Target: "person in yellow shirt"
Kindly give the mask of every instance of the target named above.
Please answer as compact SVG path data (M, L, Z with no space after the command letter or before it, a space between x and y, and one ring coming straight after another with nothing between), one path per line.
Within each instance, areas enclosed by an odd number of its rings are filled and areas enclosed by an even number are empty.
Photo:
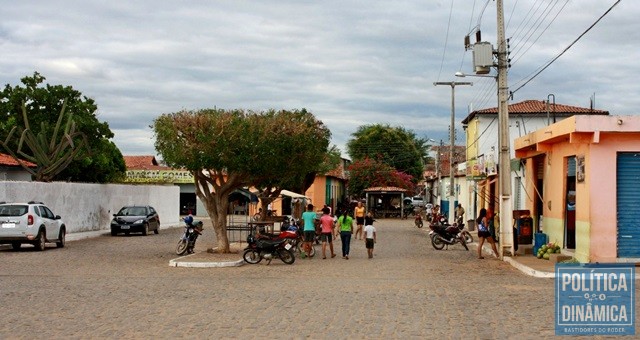
M354 215L356 219L356 224L357 226L355 234L355 239L362 239L363 237L363 232L362 234L363 229L365 214L365 208L362 203L363 202L358 202L358 203L354 210Z

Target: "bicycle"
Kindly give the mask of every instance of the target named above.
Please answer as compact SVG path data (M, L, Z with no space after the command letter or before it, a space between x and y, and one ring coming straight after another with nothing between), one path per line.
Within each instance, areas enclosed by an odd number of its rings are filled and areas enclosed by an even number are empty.
M262 215L262 209L258 209L260 210L252 216L252 220L255 221L259 221L263 220ZM266 216L269 217L273 217L277 216L277 214L276 210L267 210L266 212Z

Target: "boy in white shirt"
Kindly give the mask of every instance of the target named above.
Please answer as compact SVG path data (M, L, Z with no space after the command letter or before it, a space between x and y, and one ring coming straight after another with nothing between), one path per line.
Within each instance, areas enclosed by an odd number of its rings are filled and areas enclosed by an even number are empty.
M365 218L367 223L364 229L365 239L365 243L367 250L368 254L368 258L373 258L374 245L376 242L376 230L373 226L373 219L370 212L367 215L368 218Z

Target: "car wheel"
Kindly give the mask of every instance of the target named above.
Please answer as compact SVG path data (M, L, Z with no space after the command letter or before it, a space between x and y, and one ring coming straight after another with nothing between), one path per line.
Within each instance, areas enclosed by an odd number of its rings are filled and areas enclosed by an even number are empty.
M142 236L143 234L143 236L147 236L149 233L149 227L147 223L146 222L143 226Z
M154 229L154 234L159 234L159 224L158 226L157 224L156 229Z
M21 243L17 242L15 242L11 244L13 250L19 250L21 247Z
M38 236L34 245L38 251L43 251L45 250L46 242L46 235L44 229L41 229L38 234Z
M66 237L66 231L64 227L60 229L58 240L55 245L59 248L64 248L66 243L65 239Z
M116 236L118 232L113 227L111 230L111 236Z

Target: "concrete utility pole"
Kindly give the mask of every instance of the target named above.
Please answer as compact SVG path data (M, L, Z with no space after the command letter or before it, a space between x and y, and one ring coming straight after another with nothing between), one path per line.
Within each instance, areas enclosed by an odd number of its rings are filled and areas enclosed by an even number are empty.
M514 253L512 218L513 214L511 202L511 181L509 117L508 114L508 96L507 73L508 64L507 59L507 49L505 37L504 17L503 8L503 0L496 0L497 10L498 64L498 109L499 131L499 183L501 192L499 217L500 223L500 254L503 259L506 248L513 257Z
M455 215L454 211L455 207L455 201L454 174L453 161L455 141L455 87L459 85L468 85L472 86L474 84L471 82L457 82L454 81L450 82L434 82L434 86L441 85L446 85L451 87L451 112L450 135L450 150L449 160L450 174L449 181L450 185L449 190L449 205L448 218L450 223L454 222Z

